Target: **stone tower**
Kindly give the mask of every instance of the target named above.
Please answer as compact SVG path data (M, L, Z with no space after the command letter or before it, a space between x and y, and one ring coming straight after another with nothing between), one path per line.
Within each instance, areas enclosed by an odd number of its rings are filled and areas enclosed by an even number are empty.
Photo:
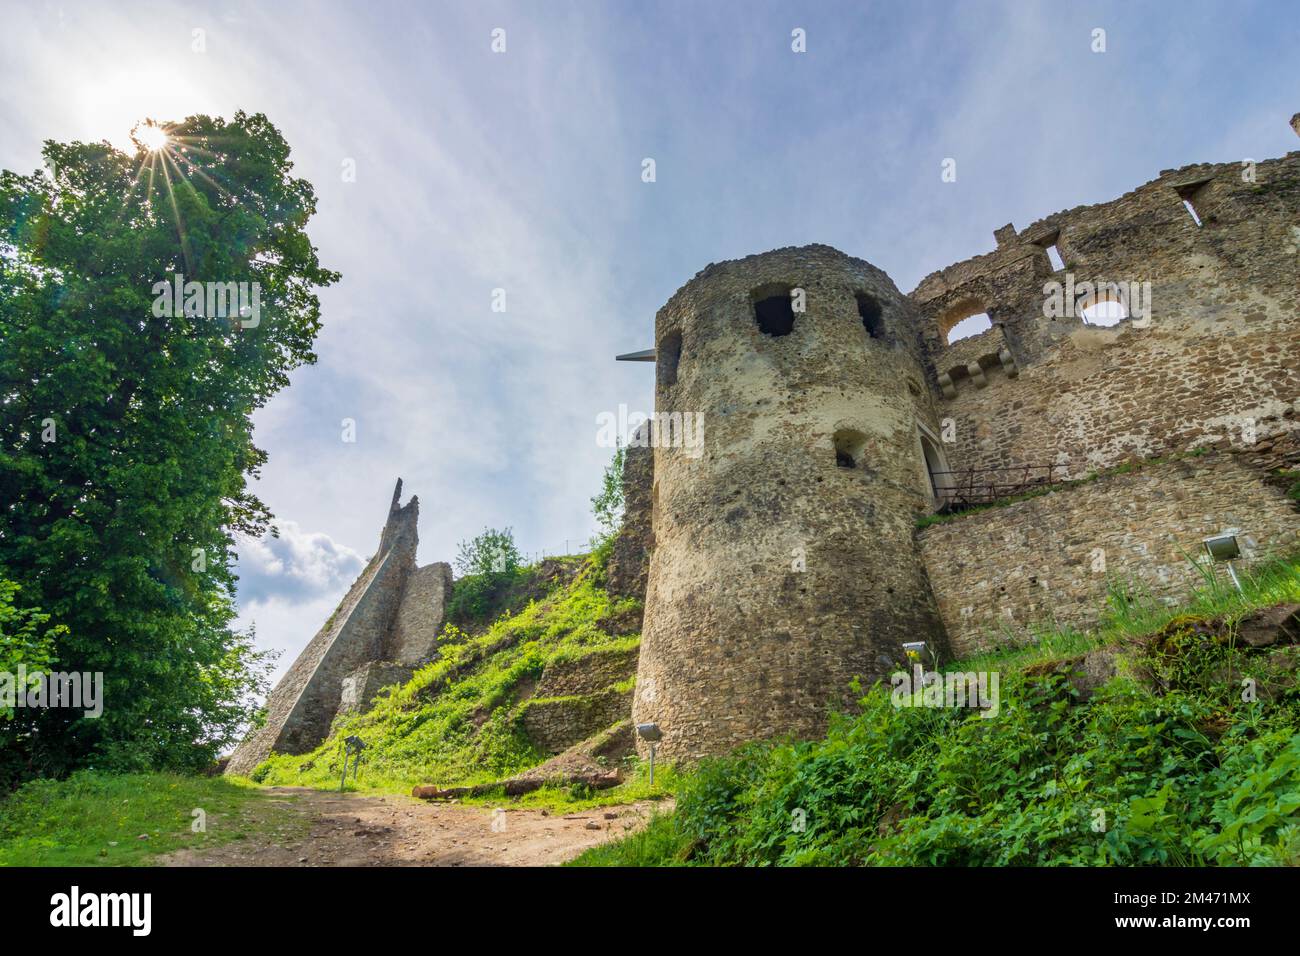
M916 517L932 509L935 473L944 471L932 389L924 371L919 324L912 306L883 271L824 245L782 249L708 267L678 291L657 315L653 538L634 720L659 723L666 759L691 761L761 737L820 734L832 709L852 698L851 681L880 679L901 658L903 642L923 640L942 655L946 640L914 539Z

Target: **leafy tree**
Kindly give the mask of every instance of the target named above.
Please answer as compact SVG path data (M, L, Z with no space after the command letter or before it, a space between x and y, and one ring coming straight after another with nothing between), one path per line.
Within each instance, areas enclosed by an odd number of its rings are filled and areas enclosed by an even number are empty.
M464 575L496 575L513 576L521 565L521 557L513 538L512 529L508 527L502 530L488 529L469 541L459 543L455 563L457 570Z
M459 543L455 565L461 576L454 584L447 610L449 619L466 624L475 622L482 623L492 608L497 605L517 578L522 562L510 528L501 530L487 529L473 539Z
M27 175L0 173L0 560L26 600L69 629L56 642L61 668L104 673L104 714L96 721L55 709L17 716L26 764L33 773L61 773L87 763L114 768L191 768L208 761L248 718L250 699L264 684L265 659L253 650L251 638L232 633L235 534L260 535L272 517L246 484L267 458L252 442L251 414L287 383L290 370L316 360L311 348L321 323L315 289L339 279L321 266L304 228L317 203L310 183L290 176L289 147L265 115L239 113L231 121L199 115L164 127L171 141L153 152L141 144L133 156L100 144L46 142L43 168ZM188 282L249 284L260 291L260 312L241 321L198 308L158 308L159 285L179 274Z
M619 530L622 520L625 502L623 483L623 473L626 454L626 448L620 444L603 473L601 491L591 498L593 512L600 529L596 545L613 537Z
M20 665L30 672L48 671L56 659L54 647L56 639L68 630L65 625L47 625L51 615L42 613L37 608L19 608L14 605L14 597L20 589L16 583L0 578L0 673L15 675ZM13 717L13 709L0 705L0 717Z

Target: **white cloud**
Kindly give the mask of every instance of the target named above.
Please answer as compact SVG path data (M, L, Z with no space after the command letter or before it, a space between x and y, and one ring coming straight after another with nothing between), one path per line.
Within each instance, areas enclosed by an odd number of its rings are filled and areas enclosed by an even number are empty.
M315 600L346 588L357 576L365 564L364 557L352 549L336 542L327 534L320 532L305 532L293 520L279 520L279 537L267 535L259 539L247 539L239 544L237 599L241 607L276 600L291 603Z

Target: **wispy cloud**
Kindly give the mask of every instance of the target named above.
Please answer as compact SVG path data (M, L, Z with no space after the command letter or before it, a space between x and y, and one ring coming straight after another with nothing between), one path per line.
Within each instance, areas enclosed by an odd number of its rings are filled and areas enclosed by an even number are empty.
M239 598L241 603L250 605L274 599L291 602L315 599L333 594L346 587L359 574L365 563L363 556L349 547L337 543L327 534L305 532L292 520L277 521L278 537L267 535L259 539L247 539L239 544Z

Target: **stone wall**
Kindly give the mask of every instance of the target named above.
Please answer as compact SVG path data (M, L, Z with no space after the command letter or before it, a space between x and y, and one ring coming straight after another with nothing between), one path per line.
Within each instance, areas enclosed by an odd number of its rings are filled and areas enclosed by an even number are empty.
M976 512L921 530L917 536L954 654L959 658L1004 642L1027 639L1030 627L1048 622L1082 629L1094 624L1106 606L1111 582L1135 583L1152 596L1170 603L1185 599L1202 579L1186 555L1201 556L1203 537L1235 531L1243 548L1245 568L1268 556L1294 552L1300 545L1300 518L1288 497L1238 455L1224 452L1147 465L1009 505Z
M381 690L395 684L402 684L408 681L414 672L412 667L388 661L371 661L351 672L342 681L338 715L367 709Z
M641 425L626 450L622 478L624 509L622 525L614 543L608 566L607 580L609 593L623 597L634 597L640 600L644 597L651 552L654 544L651 517L651 498L653 483L653 451L648 442L649 422Z
M537 698L527 701L521 708L520 719L529 738L539 749L552 754L557 754L627 718L632 702L632 691L620 692L611 688L597 695L554 698Z
M418 499L413 496L406 506L400 506L401 483L398 479L378 551L349 590L340 605L267 697L265 724L239 744L226 767L229 774L248 774L273 752L295 754L309 751L324 739L341 704L344 679L366 663L380 658L400 605L408 576L414 568L417 543Z
M658 446L650 468L635 472L635 488L649 489L650 563L634 719L661 723L666 758L691 760L755 737L819 734L828 703L840 698L851 676L876 677L904 640L955 641L963 654L1004 624L1022 636L1027 622L1054 609L1063 623L1088 624L1105 604L1107 575L1079 569L1096 547L1107 551L1109 572L1137 577L1166 599L1185 595L1190 573L1177 549L1225 527L1240 526L1251 553L1294 542L1294 519L1278 488L1259 481L1265 470L1291 464L1300 428L1300 152L1257 163L1196 164L1168 172L1111 202L1057 212L1019 230L1010 224L995 230L996 249L929 275L905 298L871 265L820 245L781 250L709 266L678 291L656 316L656 412L705 414L703 455ZM1228 457L1148 468L933 528L914 539L914 518L931 511L970 470L1006 488L1014 477L994 470L1052 465L1056 478L1078 478L1125 463L1205 448L1236 451L1255 471ZM1109 327L1083 322L1082 283L1121 283L1142 293L1127 318ZM754 302L794 286L807 294L807 311L775 337L756 329ZM949 345L945 335L959 320L984 311L994 327ZM854 468L823 467L840 457L842 435L849 443ZM1046 306L1054 283L1061 289L1060 315Z
M1122 461L1222 442L1244 448L1288 428L1300 393L1300 152L1244 170L1240 163L1194 165L1175 170L1111 202L1063 211L1019 231L1010 226L998 231L998 249L929 275L910 296L924 317L921 329L934 386L943 397L938 413L953 424L946 432L949 463L956 469L1056 464L1075 477ZM1108 328L1084 324L1080 316L1045 317L1045 282L1086 282L1150 282L1151 313ZM996 328L946 346L942 337L954 321L980 310L988 313ZM1045 249L1055 244L1066 268L1055 272ZM1199 227L1182 202L1189 199L1202 221Z
M604 691L613 685L626 681L636 674L639 648L627 650L615 649L598 651L576 658L556 660L547 664L535 690L535 695L540 698L546 698L591 695Z
M444 621L446 609L452 591L452 572L449 564L441 562L415 569L408 575L400 607L390 634L386 642L385 658L410 667L417 666L433 658Z

